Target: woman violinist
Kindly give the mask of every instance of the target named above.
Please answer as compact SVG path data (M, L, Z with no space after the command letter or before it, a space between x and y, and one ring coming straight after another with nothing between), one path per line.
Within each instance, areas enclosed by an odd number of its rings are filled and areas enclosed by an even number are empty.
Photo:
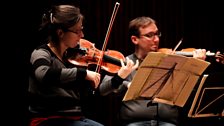
M103 125L93 120L86 118L83 112L83 102L89 94L89 89L97 89L100 82L101 76L99 73L92 71L82 67L73 66L72 68L67 64L65 56L67 49L76 47L81 38L84 37L82 24L83 20L83 16L80 12L79 8L71 5L57 5L52 8L48 13L43 15L43 18L40 31L47 35L46 43L40 46L33 50L30 58L30 62L31 66L29 80L29 89L28 89L30 101L29 110L31 115L30 126L103 126ZM121 69L118 71L117 75L121 78L126 77L134 68L134 64L131 60L127 60L127 64L122 63Z

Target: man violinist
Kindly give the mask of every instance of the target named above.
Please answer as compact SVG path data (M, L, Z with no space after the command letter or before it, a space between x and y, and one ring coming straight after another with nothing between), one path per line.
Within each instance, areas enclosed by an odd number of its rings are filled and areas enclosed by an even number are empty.
M160 103L158 103L158 111L157 106L153 105L148 105L150 99L137 98L139 99L122 102L121 108L119 114L119 118L123 126L141 126L145 125L150 126L177 126L178 124L179 111L177 107ZM130 59L134 61L138 60L142 62L149 52L157 52L159 48L159 42L161 35L155 21L151 18L142 16L143 17L138 17L129 22L129 35L131 43L135 45L135 50L132 54L127 56ZM100 90L102 95L106 95L113 92L122 94L122 99L130 84L137 70L134 70L131 74L126 77L124 81L123 81L107 76L104 78L100 86ZM201 49L194 53L194 57L197 58L205 59L205 50Z

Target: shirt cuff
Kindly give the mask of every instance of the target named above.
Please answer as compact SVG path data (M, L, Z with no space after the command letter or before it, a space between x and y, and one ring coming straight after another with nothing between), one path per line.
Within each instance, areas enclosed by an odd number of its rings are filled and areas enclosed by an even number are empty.
M77 68L77 77L76 75L77 80L84 80L86 77L87 73L86 69L82 68Z
M121 85L124 80L124 79L119 76L117 75L119 74L115 74L113 78L111 79L112 87L114 88L118 88L119 86L120 85Z

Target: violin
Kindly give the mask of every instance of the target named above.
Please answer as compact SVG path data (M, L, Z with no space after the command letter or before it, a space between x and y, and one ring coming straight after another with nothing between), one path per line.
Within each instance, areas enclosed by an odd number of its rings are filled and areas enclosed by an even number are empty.
M224 64L224 54L223 54L219 51L216 52L216 53L208 51L206 53L206 57L212 57L210 58L214 57L216 61L222 64ZM175 51L173 54L181 55L191 57L193 56L193 51L197 50L194 48L184 48L186 49L182 49L181 51ZM160 52L168 54L172 54L173 50L172 52L172 49L168 48L161 48L157 51Z
M120 60L123 60L123 62L125 58L122 53L119 52L114 50L109 50L105 51L109 36L111 32L112 25L113 23L119 7L120 5L120 3L116 2L114 8L109 25L105 39L103 45L102 49L100 50L96 48L95 48L94 44L89 41L84 39L80 39L79 46L79 48L74 50L78 50L79 53L75 53L69 56L72 56L68 58L68 62L69 62L74 65L79 66L89 67L92 64L96 65L96 71L94 72L99 72L100 69L102 69L108 72L113 74L118 72L120 69L121 65Z
M179 51L175 51L174 54L186 56L193 56L193 51L197 50L194 48L186 48L184 49L183 49ZM157 51L160 52L168 54L171 54L172 53L172 49L168 48L161 48ZM206 52L206 56L215 56L216 57L217 56L216 53L208 51Z
M113 74L117 73L120 69L121 65L120 60L125 60L125 58L123 54L117 51L113 50L102 51L96 48L95 47L94 43L91 42L85 39L80 39L79 46L79 47L74 49L67 52L68 53L67 58L68 62L76 66L84 67L88 68L97 64L101 57L101 55L103 55L100 68L102 69L112 74Z
M177 44L174 49L166 48L161 48L157 51L160 52L168 54L174 54L188 56L193 56L193 52L197 49L195 48L187 48L183 49L180 51L176 51L178 47L179 47L182 42L183 38L181 38L179 42ZM216 54L217 53L213 53L209 51L207 51L206 54L206 56L215 56Z

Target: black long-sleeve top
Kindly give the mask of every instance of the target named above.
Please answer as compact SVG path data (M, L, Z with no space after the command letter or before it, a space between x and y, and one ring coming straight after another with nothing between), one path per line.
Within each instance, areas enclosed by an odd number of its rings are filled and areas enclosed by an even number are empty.
M86 99L83 97L87 97L89 92L91 92L91 87L85 79L86 75L86 69L74 67L72 68L65 62L60 60L50 49L46 43L33 51L31 55L30 61L31 65L30 70L29 85L30 103L29 110L33 113L44 115L82 115L82 99Z

